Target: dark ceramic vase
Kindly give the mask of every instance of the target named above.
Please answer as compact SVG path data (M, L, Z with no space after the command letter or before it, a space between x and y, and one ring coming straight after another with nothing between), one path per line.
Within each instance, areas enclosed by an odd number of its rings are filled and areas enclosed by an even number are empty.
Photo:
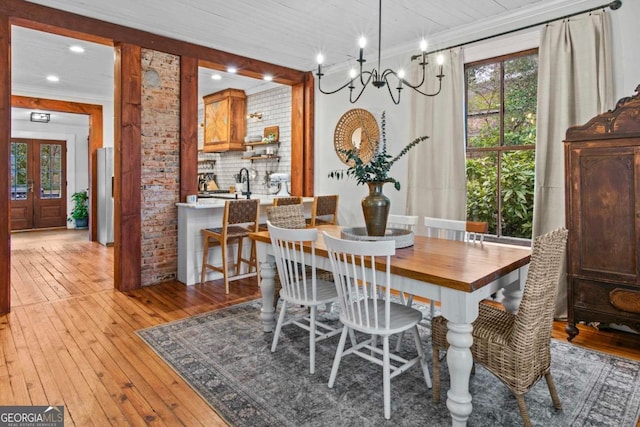
M367 234L371 236L381 236L385 235L386 227L390 206L390 200L383 194L382 189L385 182L368 182L369 190L369 195L362 199L361 203L366 224Z

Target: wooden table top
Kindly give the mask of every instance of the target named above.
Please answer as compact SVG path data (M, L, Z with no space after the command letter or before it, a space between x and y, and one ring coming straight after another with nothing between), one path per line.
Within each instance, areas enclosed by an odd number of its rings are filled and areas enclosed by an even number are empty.
M396 250L396 255L392 257L392 274L467 292L472 292L517 269L529 263L531 250L523 247L485 243L484 244L463 242L416 235L414 245L410 247ZM322 233L324 231L333 236L341 237L341 226L333 225L318 226L319 233L316 248L316 254L324 257L328 256ZM251 238L259 242L271 243L268 231L249 234Z

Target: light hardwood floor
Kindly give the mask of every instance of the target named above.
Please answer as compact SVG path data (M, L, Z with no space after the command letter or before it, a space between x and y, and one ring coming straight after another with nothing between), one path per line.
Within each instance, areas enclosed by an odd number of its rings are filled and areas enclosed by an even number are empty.
M12 235L12 313L0 317L0 405L64 405L66 426L117 425L122 426L165 425L208 426L227 425L204 401L133 332L137 330L257 298L259 294L255 279L233 282L229 296L225 295L221 281L187 287L175 281L124 293L113 291L113 249L86 240L86 232L63 231L59 232L16 233ZM640 338L636 335L618 332L600 332L588 327L582 327L575 344L640 360ZM565 340L564 323L556 322L553 336Z

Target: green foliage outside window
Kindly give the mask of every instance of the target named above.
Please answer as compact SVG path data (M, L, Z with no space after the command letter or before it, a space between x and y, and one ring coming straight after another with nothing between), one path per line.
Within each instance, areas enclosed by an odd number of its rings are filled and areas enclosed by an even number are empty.
M467 86L467 218L476 221L485 221L489 223L489 232L498 236L531 238L533 209L535 155L537 86L537 55L531 53L468 66L466 70Z
M533 151L514 151L503 154L501 175L502 223L501 233L497 233L497 185L497 170L495 158L485 157L477 159L467 159L467 217L472 220L479 221L485 221L489 223L489 233L498 235L522 238L531 238L533 214L534 174L535 156Z

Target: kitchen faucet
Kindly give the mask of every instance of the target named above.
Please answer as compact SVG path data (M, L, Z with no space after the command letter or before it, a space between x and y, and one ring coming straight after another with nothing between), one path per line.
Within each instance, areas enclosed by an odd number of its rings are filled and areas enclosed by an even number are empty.
M251 192L250 191L250 175L248 169L243 167L244 168L241 168L239 173L238 175L240 183L244 182L243 181L242 176L243 178L243 171L246 176L246 192L242 192L243 195L247 194L246 195L246 199L250 199Z

